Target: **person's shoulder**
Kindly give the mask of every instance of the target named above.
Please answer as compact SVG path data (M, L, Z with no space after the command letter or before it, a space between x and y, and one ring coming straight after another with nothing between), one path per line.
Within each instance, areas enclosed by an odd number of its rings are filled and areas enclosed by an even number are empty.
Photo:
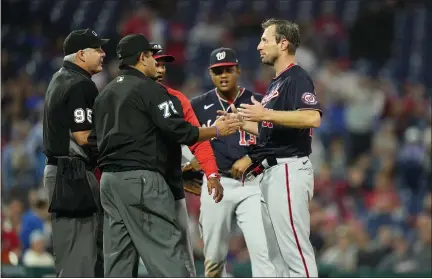
M169 94L174 96L178 98L178 99L190 101L187 98L181 91L177 90L174 89L163 84L161 84L167 91Z
M168 89L168 88L161 84L149 78L143 78L145 79L139 78L141 80L141 84L145 85L148 90L151 91L150 93L158 92L157 93L163 92L169 94Z
M69 88L69 91L79 91L87 94L89 92L87 91L92 91L93 93L97 93L98 91L96 84L91 80L86 78L80 78L78 79L74 79L72 83L71 81Z
M287 71L287 77L289 77L293 80L302 80L306 79L307 80L312 81L312 79L309 74L305 69L298 65L294 65L291 70L292 71Z
M191 103L194 105L201 104L205 103L210 97L211 99L212 94L214 94L214 89L213 89L194 97L191 99Z
M252 97L252 96L257 100L261 100L263 97L263 95L259 93L253 91L246 88L242 88L243 92L242 95L249 96L247 97Z

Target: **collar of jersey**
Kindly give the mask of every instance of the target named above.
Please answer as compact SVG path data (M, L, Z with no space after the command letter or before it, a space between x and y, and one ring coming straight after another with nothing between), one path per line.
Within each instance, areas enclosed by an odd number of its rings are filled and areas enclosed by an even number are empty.
M85 70L74 63L68 61L64 61L63 63L63 67L70 70L77 72L85 76L90 79L91 79L91 74L89 73Z
M288 65L287 68L280 73L275 78L274 76L273 80L277 80L279 78L283 76L292 68L297 64L294 63L292 63Z
M216 95L218 99L229 104L232 104L232 102L223 98L218 92L216 87L214 90ZM244 93L245 89L244 87L239 87L239 91L240 91L237 97L234 101L235 101Z
M143 74L143 73L136 69L132 67L126 66L120 70L119 76L120 75L130 75L138 77L144 79L148 79L148 77Z

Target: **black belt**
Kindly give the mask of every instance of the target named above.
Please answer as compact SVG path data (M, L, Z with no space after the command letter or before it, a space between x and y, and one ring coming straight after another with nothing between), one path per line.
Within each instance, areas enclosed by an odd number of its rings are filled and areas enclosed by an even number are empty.
M46 160L46 164L48 165L52 165L57 166L58 164L58 158L52 157L48 157Z
M46 165L58 166L58 158L54 157L47 157L46 161ZM93 172L95 168L86 164L85 167L86 165L86 170L92 172Z
M265 158L264 159L253 162L244 172L242 176L242 180L243 184L246 181L251 181L264 172L264 170L265 170L274 166L277 165L277 158L272 156L269 156Z

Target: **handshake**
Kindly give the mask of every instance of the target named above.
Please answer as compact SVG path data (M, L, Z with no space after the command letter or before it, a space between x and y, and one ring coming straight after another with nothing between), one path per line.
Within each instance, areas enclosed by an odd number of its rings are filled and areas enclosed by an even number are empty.
M219 115L216 120L213 126L217 127L218 132L218 136L228 136L233 134L239 130L244 126L244 121L242 117L238 114L233 104L230 107L233 112L234 113L229 113L225 111L220 111L220 110L217 112Z

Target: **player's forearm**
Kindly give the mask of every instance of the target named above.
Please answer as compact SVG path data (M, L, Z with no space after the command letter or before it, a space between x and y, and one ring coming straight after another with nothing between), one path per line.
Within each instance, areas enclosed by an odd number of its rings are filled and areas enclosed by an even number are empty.
M200 142L212 139L213 138L218 136L217 128L215 127L199 127L199 134L197 142Z
M207 177L211 175L212 174L217 174L218 172L218 168L217 166L215 157L209 141L203 141L205 142L201 142L189 147L190 150L197 160L202 170L203 170Z
M273 123L275 125L279 125L288 127L304 129L305 128L315 128L319 127L321 123L321 118L319 110L306 110L288 111L284 111L268 110L263 120Z
M254 135L257 136L259 135L258 124L258 122L246 121L245 120L245 124L242 126L242 130L244 130L244 131Z

